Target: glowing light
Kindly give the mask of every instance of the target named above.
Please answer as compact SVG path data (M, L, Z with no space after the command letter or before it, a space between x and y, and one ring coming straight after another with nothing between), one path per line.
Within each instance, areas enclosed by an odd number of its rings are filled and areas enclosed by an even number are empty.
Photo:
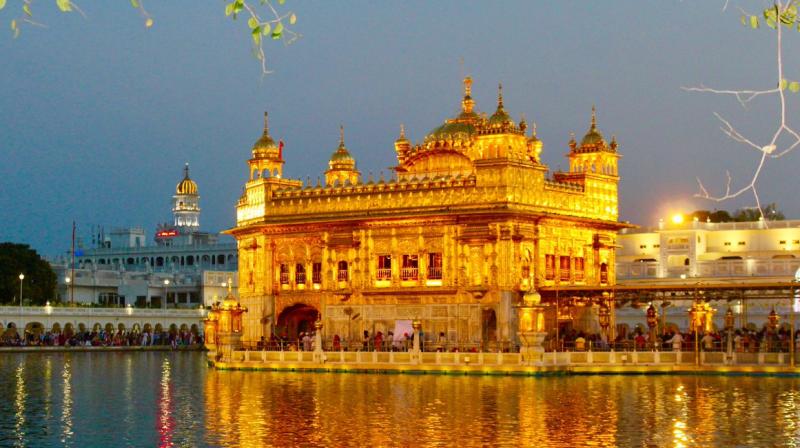
M682 224L684 221L684 217L682 214L678 213L674 215L673 215L671 219L674 224Z

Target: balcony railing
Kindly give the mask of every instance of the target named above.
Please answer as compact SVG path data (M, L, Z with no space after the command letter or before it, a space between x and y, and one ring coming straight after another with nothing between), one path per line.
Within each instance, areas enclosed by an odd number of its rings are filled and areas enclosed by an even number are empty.
M297 272L295 276L295 280L297 284L305 284L306 282L306 276L305 272Z
M584 279L584 271L580 270L582 271L575 271L574 274L574 280L577 281L583 281Z
M348 281L348 270L344 269L345 270L339 270L338 273L337 277L338 281Z
M418 278L418 268L414 267L405 267L401 269L401 280L407 281L410 280L417 280Z
M317 271L314 271L312 275L312 280L314 284L321 284L321 280L322 276L321 277L321 272Z
M570 277L570 271L568 270L562 270L560 271L560 275L559 277L561 281L569 281Z
M392 275L391 270L390 268L381 268L377 269L377 279L380 280L390 280Z
M435 280L441 280L442 278L442 268L440 267L429 267L428 270L428 279Z
M289 282L289 273L287 272L284 272L280 273L280 283L283 284L288 284Z

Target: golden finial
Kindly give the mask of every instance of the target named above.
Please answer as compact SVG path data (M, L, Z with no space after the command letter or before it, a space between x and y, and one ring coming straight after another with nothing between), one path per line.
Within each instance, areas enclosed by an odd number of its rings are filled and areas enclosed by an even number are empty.
M406 138L405 133L404 123L403 125L401 122L400 127L400 139L404 139Z
M263 135L267 136L268 134L269 136L268 123L268 113L266 110L264 113L264 126Z
M340 146L344 146L344 129L343 125L340 124Z
M229 277L227 287L228 285L228 292L230 296L232 293L232 279L233 278Z
M503 104L502 87L502 83L499 83L498 86L498 110L504 109L503 108Z
M184 177L185 179L189 179L189 163L187 162L185 163L184 172Z
M533 120L532 127L532 136L535 137L536 137L537 127L537 123L534 121Z
M462 101L462 108L463 112L468 114L473 112L475 102L471 97L471 91L472 81L471 77L465 77L463 83L464 81L464 89L465 95Z
M595 105L592 106L591 123L591 129L594 130L596 129L596 109Z

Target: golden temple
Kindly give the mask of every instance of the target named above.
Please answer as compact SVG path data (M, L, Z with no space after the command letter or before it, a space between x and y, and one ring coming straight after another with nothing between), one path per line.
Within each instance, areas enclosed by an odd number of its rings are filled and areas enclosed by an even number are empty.
M397 159L392 178L363 179L345 142L343 129L322 184L283 178L283 144L272 139L265 114L264 133L253 147L249 165L249 178L237 203L237 226L229 231L239 243L239 300L249 310L243 317L243 341L252 343L275 334L294 339L302 331L311 330L314 319L322 319L326 339L337 335L346 341L361 341L363 332L388 334L401 321L420 320L427 339L440 338L492 348L493 344L516 339L517 307L526 291L561 285L610 286L614 281L614 249L617 230L627 225L618 221L618 155L616 139L607 142L598 129L593 107L590 128L580 143L569 139L569 172L550 172L541 159L543 143L536 135L535 124L530 135L524 119L516 123L505 110L500 87L496 110L491 116L477 112L471 93L472 80L466 77L460 114L432 130L419 144L407 140L403 127L394 145Z

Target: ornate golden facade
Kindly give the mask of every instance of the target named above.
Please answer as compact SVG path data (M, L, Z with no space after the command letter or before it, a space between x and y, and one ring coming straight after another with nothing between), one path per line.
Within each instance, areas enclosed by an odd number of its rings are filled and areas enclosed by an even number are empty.
M540 158L543 147L534 130L529 136L524 119L517 124L504 109L501 89L496 111L490 116L476 112L471 93L471 78L466 79L461 113L433 130L421 143L413 144L402 133L394 144L398 162L393 177L362 180L342 135L326 171L324 185L283 178L282 145L275 144L265 123L264 134L253 147L248 180L237 204L237 226L229 231L239 242L240 301L250 310L244 317L244 341L257 341L277 330L291 337L319 313L324 323L325 336L359 340L363 331L388 333L398 320L420 319L428 339L443 333L451 342L488 343L515 339L516 314L513 308L531 288L559 285L600 285L614 283L614 245L618 228L618 154L615 138L608 144L597 128L593 109L590 129L580 143L569 140L569 171L550 174Z

